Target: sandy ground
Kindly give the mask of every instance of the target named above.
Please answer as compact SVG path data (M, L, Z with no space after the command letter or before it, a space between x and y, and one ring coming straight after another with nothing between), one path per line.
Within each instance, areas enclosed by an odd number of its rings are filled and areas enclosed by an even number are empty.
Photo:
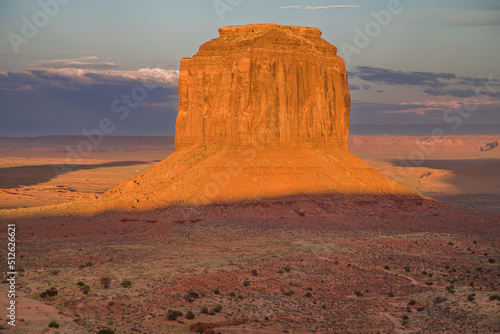
M500 308L498 280L500 276L499 168L500 154L495 151L482 152L471 149L433 152L418 166L399 168L399 157L411 155L413 147L391 151L360 147L351 151L383 173L416 192L458 204L460 208L416 197L349 196L338 194L297 196L193 207L180 206L147 210L92 211L76 214L78 208L98 204L99 200L90 199L130 177L140 174L153 163L164 158L169 152L154 150L96 152L77 167L54 178L52 164L65 164L65 152L4 152L0 158L0 200L4 208L32 207L16 211L0 210L1 225L16 223L18 284L18 321L15 330L3 322L0 326L7 333L95 333L106 328L119 333L424 333L492 333L500 331ZM42 298L39 294L53 286L59 291L56 297ZM0 284L2 309L6 301L7 284ZM169 309L184 313L176 320L168 320ZM111 279L110 287L106 289L100 281L104 276ZM51 330L47 325L55 320L61 328ZM84 294L79 282L89 287L89 294ZM186 319L186 311L194 312L195 319ZM131 287L122 285L123 281L131 281ZM40 205L64 203L45 208ZM77 204L66 204L80 197ZM3 247L2 258L7 256Z

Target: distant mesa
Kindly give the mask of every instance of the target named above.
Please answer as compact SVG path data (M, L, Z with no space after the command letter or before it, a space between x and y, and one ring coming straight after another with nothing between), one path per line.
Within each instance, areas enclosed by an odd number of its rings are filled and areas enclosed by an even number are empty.
M198 53L191 58L182 58L179 82L179 111L177 119L175 140L176 152L138 177L128 180L106 193L104 197L118 198L140 205L188 203L193 204L303 194L333 193L352 194L411 194L408 190L380 174L361 160L348 152L348 139L350 99L344 61L336 53L336 48L321 38L321 30L314 28L285 26L273 24L250 25L219 28L220 37L203 44Z

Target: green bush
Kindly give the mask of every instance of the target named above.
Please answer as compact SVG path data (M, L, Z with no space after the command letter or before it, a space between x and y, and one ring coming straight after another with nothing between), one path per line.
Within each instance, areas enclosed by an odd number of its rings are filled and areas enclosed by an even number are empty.
M53 321L51 321L48 325L48 327L53 328L59 328L60 326L57 322Z
M195 318L195 314L192 311L188 311L185 316L186 319L191 320Z
M183 314L182 312L173 310L168 310L167 317L168 320L177 320L177 318L182 316Z
M213 291L213 292L215 295L219 295L220 294L220 290L218 288Z
M355 290L354 293L358 298L363 296L363 293L361 291L357 290Z
M251 272L253 276L258 276L258 273L256 269L252 269Z
M115 332L111 330L107 329L102 329L104 330L100 330L97 334L115 334Z
M219 304L212 310L216 313L220 313L223 307L223 306Z
M79 286L83 287L85 285L82 281L78 281L80 282L77 282L77 286Z
M108 289L110 287L112 280L113 279L109 276L103 276L100 278L100 282L102 286L106 289Z
M194 300L199 298L200 297L198 293L197 292L189 291L184 297L184 298L186 301L191 303L195 301Z
M41 298L54 297L58 295L58 292L56 288L52 287L51 288L46 290L46 291L41 293L40 296Z
M208 308L205 306L203 306L200 311L201 314L208 314L209 312Z
M127 288L125 287L130 287L132 284L133 283L129 280L124 280L121 282L121 286Z
M243 286L249 286L250 285L250 281L247 279L245 279L243 283Z
M414 300L410 300L408 304L409 305L411 306L416 304L416 301Z
M494 301L495 300L500 301L500 296L497 294L493 294L495 295L491 295L489 298L490 301Z
M88 285L84 285L82 289L82 291L84 294L88 294L90 291L90 286Z

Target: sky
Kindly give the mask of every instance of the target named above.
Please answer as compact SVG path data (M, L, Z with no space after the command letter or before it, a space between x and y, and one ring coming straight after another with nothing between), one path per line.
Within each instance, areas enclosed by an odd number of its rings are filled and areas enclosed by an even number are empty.
M338 53L346 62L352 102L351 111L351 124L406 125L446 125L451 133L467 125L492 125L500 122L500 2L496 0L183 0L1 0L0 5L0 136L34 136L64 134L82 134L105 130L107 135L173 135L177 110L177 81L181 57L192 57L202 44L218 36L218 28L225 26L264 23L316 27L322 30L324 39L338 48Z

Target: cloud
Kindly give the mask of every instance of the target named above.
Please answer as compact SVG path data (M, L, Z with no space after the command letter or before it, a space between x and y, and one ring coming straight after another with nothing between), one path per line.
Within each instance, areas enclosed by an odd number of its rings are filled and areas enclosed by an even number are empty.
M113 68L121 66L123 64L111 62L96 62L99 58L95 56L89 56L87 57L83 57L71 59L44 60L29 62L25 63L28 67L35 68Z
M356 8L361 6L359 5L334 5L330 6L318 6L314 7L312 6L308 6L304 9L309 10L328 9L333 8Z
M67 90L77 90L84 86L100 85L125 86L143 85L147 87L164 87L162 88L177 87L178 81L179 71L156 68L147 69L142 69L135 71L101 70L70 68L40 68L28 70L24 72L0 72L0 90L13 90L43 88L49 87Z
M428 86L434 88L442 87L448 85L448 81L457 78L456 74L448 73L416 72L405 72L366 66L358 66L355 71L347 73L352 77L361 79L365 81L373 82L390 85Z
M359 5L338 5L324 6L320 6L300 5L291 5L293 6L288 6L278 7L281 9L297 9L316 10L321 10L335 8L356 8L361 6Z

